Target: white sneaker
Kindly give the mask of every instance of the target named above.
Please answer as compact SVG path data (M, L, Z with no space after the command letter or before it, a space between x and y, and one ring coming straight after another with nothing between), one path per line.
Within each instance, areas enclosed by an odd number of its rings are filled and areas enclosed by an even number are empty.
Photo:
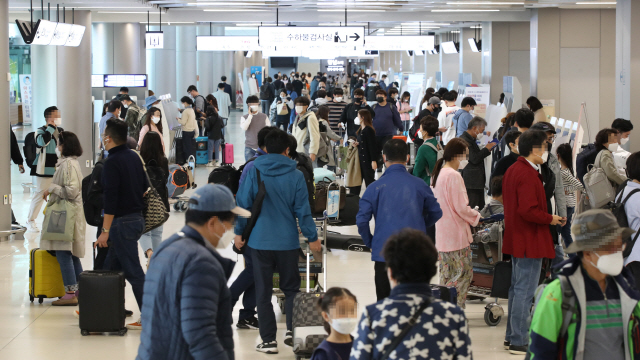
M207 167L215 167L215 162L213 161L211 161L207 163L206 166Z
M28 231L33 232L40 232L37 225L35 221L31 220L33 221L29 221L27 224Z

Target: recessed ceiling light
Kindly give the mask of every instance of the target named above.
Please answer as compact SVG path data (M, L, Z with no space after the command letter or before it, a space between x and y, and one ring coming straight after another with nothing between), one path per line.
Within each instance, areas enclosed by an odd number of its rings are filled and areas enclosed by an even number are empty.
M438 10L431 10L431 12L498 12L501 10L497 9L442 9Z
M447 2L447 5L524 5L524 2L505 2L485 1L479 1L477 2Z

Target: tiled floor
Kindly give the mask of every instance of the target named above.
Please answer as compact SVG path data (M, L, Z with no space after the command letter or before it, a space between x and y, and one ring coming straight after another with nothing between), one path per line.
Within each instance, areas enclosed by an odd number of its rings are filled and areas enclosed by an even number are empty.
M140 335L132 331L125 336L81 336L77 319L73 315L74 307L50 307L51 299L41 304L29 302L28 287L29 250L38 246L39 234L28 234L25 241L0 242L0 359L60 359L71 360L80 359L107 360L136 358ZM375 302L375 292L373 278L373 266L368 254L333 250L328 256L328 285L349 288L358 298L361 310L365 305ZM485 301L472 301L467 303L466 313L469 319L475 359L518 359L522 357L510 355L502 349L506 318L496 327L488 327L483 321ZM235 336L235 359L294 359L291 349L281 344L284 333L284 320L276 309L279 320L280 355L259 354L253 349L259 341L258 332L249 330L236 331ZM16 166L12 166L12 188L14 196L13 208L18 221L24 224L30 201L30 196L22 193L21 182L31 182L28 176L19 174ZM234 113L228 127L227 141L235 144L235 161L242 164L244 155L243 136L238 124L239 113ZM184 224L184 213L173 212L164 229L164 238L169 236ZM88 226L86 240L87 254L82 262L86 270L92 268L91 244L95 237L95 229ZM138 318L138 310L130 286L126 286L127 308L136 311L133 320ZM203 184L207 181L207 168L197 168L196 181ZM239 262L229 283L234 281L243 264ZM235 259L236 255L229 249L222 252L224 256ZM240 301L233 311L236 320L240 305ZM353 228L340 228L342 232L357 231ZM15 131L19 139L23 137L22 131Z

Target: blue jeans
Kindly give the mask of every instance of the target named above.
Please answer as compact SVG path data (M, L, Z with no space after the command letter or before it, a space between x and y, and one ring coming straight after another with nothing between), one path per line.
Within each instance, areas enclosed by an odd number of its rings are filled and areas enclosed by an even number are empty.
M259 100L261 101L261 105L262 113L266 114L268 117L270 112L270 107L272 103L272 101L266 100Z
M570 246L573 241L571 234L571 232L572 218L575 211L575 207L567 207L567 221L565 225L561 227L559 225L560 229L560 233L564 242L564 244L565 248L569 246ZM576 254L569 254L570 258L576 256Z
M56 257L60 266L61 271L64 285L67 292L74 291L78 291L78 278L79 274L83 271L82 265L78 257L72 255L71 251L56 251Z
M512 257L512 274L511 285L509 291L507 328L506 332L505 341L509 341L511 345L518 346L528 346L529 338L528 334L531 309L535 292L539 282L542 266L542 259L520 258Z
M243 302L243 309L240 311L239 320L243 320L253 318L256 314L256 294L254 277L253 262L251 251L252 251L249 247L245 245L245 252L243 255L245 263L245 267L238 277L229 288L232 298L232 308L234 308L240 296L244 293Z
M154 251L157 249L162 241L163 230L163 226L159 227L141 235L139 242L143 252L145 252L150 249Z
M256 150L253 149L249 147L245 147L244 155L245 157L245 161L247 161L253 157L256 153Z
M109 249L105 263L105 270L123 271L126 280L131 284L140 311L142 307L143 291L145 276L141 266L138 251L138 241L143 233L145 226L145 221L141 214L137 213L114 218L110 229L109 238L112 243Z
M221 158L220 160L221 154L221 147L222 139L217 140L209 139L208 142L208 149L209 159L210 161L215 160L217 160L220 164ZM215 152L215 156L214 158L214 154Z

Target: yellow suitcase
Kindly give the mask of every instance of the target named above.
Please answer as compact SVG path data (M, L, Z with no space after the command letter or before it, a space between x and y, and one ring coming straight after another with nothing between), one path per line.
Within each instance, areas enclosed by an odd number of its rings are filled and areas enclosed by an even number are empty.
M29 279L29 289L30 301L33 302L35 298L39 298L39 303L42 303L44 298L56 298L64 296L65 292L60 267L56 257L45 250L41 250L38 248L31 250L30 258Z

